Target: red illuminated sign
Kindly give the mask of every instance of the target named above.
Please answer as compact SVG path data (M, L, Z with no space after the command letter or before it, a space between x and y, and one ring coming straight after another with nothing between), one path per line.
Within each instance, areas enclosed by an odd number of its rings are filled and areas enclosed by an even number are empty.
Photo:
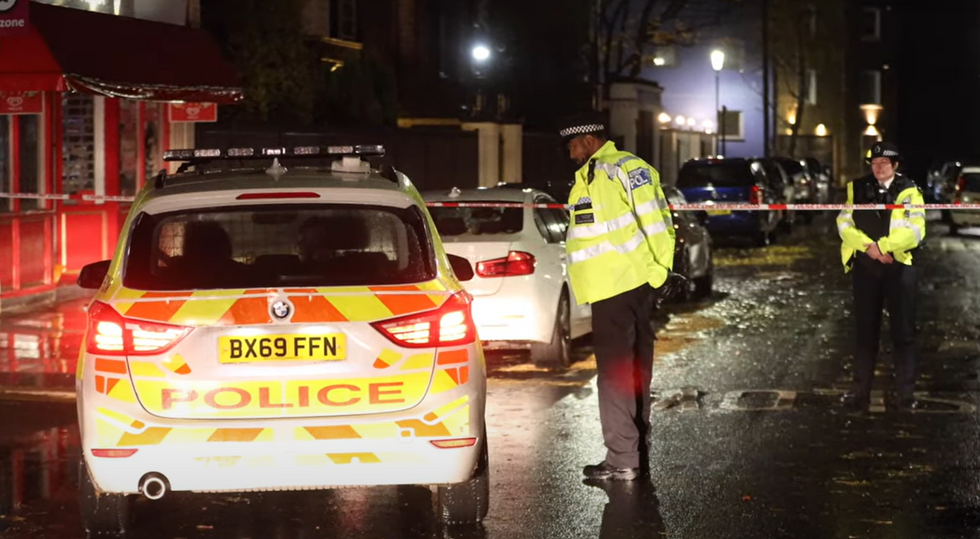
M170 104L169 108L170 122L217 122L217 105L213 103L180 103L178 104Z
M43 113L43 94L38 91L20 91L18 92L0 92L0 115L37 114Z
M19 35L27 32L29 25L29 0L0 0L0 37Z

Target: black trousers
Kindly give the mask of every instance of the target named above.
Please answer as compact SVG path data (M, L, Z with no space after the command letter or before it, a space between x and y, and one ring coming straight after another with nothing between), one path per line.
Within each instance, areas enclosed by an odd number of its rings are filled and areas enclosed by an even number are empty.
M853 275L854 310L856 321L856 350L853 392L866 396L871 391L879 345L883 306L887 306L890 317L890 332L892 341L897 391L901 398L913 396L918 361L915 346L915 319L917 276L917 268L898 263L882 264L859 252L854 264Z
M621 468L640 468L640 453L645 450L646 435L650 427L651 398L650 393L654 348L654 333L650 319L654 297L654 289L647 285L592 304L593 341L598 371L597 379L600 417L607 452L606 463Z

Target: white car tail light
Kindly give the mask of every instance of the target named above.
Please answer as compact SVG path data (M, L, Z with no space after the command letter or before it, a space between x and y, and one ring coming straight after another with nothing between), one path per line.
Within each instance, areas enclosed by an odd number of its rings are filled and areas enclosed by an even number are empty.
M507 257L484 261L477 263L476 274L485 278L516 276L530 275L534 273L536 262L535 257L529 253L517 251L510 251Z

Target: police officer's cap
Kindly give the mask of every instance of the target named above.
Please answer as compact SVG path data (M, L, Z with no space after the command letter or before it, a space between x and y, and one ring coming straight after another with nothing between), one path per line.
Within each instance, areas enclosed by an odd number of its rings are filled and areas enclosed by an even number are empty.
M883 157L889 158L893 163L901 160L898 148L896 145L888 142L876 142L869 150L866 156L866 162L871 163L874 158Z
M562 122L559 131L562 141L566 143L578 136L589 134L598 135L604 135L606 129L604 116L600 113L596 112L589 112L575 115L567 118Z

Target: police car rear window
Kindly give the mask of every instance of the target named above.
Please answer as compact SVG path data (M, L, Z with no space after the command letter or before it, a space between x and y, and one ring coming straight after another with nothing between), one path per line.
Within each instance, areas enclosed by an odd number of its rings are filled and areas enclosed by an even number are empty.
M974 193L980 193L980 173L966 173L962 175L964 180L964 184L962 190L967 192Z
M679 175L677 185L680 189L712 186L717 187L753 185L756 181L747 162L719 162L717 163L688 163L683 166Z
M479 207L459 208L433 207L429 210L441 237L447 237L473 235L481 236L521 233L523 226L523 210L519 208L487 208ZM481 201L491 203L495 202Z
M157 215L140 214L132 231L123 282L127 287L145 290L165 290L408 284L434 279L436 275L435 263L422 212L416 206L405 209L374 206L335 205L282 205L266 207L255 206L184 211Z

